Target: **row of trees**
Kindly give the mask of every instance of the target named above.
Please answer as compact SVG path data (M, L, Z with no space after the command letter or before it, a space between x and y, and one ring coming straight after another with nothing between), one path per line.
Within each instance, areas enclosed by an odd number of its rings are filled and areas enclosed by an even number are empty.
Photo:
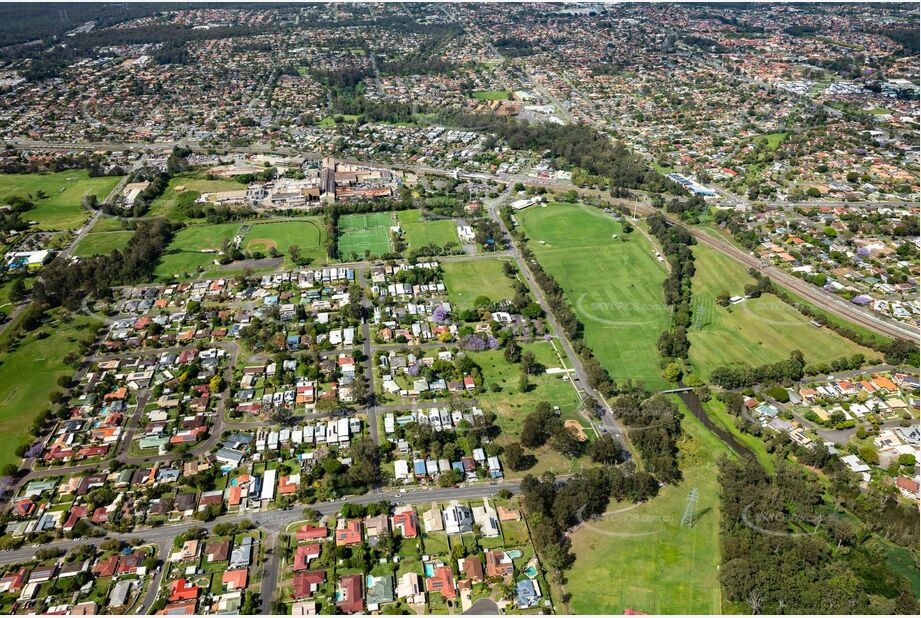
M721 366L712 371L710 381L714 384L729 389L742 388L768 382L787 382L800 380L804 375L805 364L802 352L794 349L787 360L764 364L757 366Z
M694 257L690 247L695 243L692 235L682 226L669 226L667 220L664 216L656 214L647 219L650 231L658 240L670 266L670 272L663 284L664 301L672 308L672 317L669 328L661 334L657 342L659 353L666 358L687 358L690 345L687 334L691 319L691 299L692 279L695 272Z
M135 232L124 251L115 250L107 256L100 255L74 262L62 259L55 260L43 269L42 274L33 287L33 297L38 304L48 307L64 306L71 310L79 308L84 297L91 295L109 295L110 286L147 280L151 277L160 257L172 238L174 225L164 220L156 219L139 223Z

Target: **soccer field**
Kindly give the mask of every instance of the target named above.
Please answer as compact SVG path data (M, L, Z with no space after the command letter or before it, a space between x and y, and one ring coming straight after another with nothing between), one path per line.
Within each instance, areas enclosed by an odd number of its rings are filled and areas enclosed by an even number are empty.
M670 312L663 299L662 284L666 276L665 266L656 260L652 244L639 229L624 235L621 223L600 210L582 205L552 203L545 207L533 206L516 215L528 236L528 243L540 263L560 284L574 310L585 327L585 341L615 381L641 380L650 388L664 387L656 341L669 324Z
M354 229L388 228L393 225L393 220L390 212L379 212L375 213L344 215L339 218L339 230Z
M338 241L339 256L344 261L355 261L370 257L378 257L391 251L390 236L390 227L394 224L389 212L353 215L347 215L340 217L339 222L340 235Z

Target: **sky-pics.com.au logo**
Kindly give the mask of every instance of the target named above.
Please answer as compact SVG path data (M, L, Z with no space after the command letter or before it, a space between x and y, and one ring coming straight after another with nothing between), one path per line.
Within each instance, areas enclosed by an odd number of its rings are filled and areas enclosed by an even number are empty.
M678 517L673 515L636 512L643 504L636 504L591 518L585 516L586 504L576 512L576 528L583 528L592 533L610 537L631 538L638 538L651 536L663 532L666 526L672 526L678 521Z
M766 535L781 537L797 537L814 535L833 522L827 515L809 515L793 513L785 513L776 509L764 510L755 509L755 503L749 503L741 511L742 522L751 529Z
M671 309L663 303L643 303L627 301L613 301L591 300L588 293L583 293L576 302L576 310L586 321L590 321L600 325L619 328L633 328L651 324L656 324L667 318Z

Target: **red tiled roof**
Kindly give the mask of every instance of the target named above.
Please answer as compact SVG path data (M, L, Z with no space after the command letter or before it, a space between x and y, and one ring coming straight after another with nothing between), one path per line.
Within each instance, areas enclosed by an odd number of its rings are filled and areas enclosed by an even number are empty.
M339 578L339 587L343 592L342 599L336 603L338 609L344 613L361 613L363 609L362 582L362 576L358 574L346 576Z
M325 571L303 571L295 574L293 582L293 598L304 598L313 595L312 587L323 583L326 579L326 575Z

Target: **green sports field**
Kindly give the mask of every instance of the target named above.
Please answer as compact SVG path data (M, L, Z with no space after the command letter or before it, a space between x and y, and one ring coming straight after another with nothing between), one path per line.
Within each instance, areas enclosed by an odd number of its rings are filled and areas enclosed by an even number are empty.
M107 232L92 232L83 237L76 246L74 250L75 255L83 257L95 255L107 255L114 250L123 250L134 233L131 231L109 231Z
M409 210L397 212L398 222L401 227L410 250L434 244L440 247L452 242L459 243L455 224L453 220L442 220L424 221L421 217L421 210Z
M743 294L744 286L755 282L745 268L735 261L703 245L695 245L693 249L696 269L692 291L694 314L688 336L691 344L689 360L701 375L707 377L716 367L740 363L752 365L784 360L794 348L802 351L807 363L828 362L840 357L863 353L869 358L878 357L879 353L860 346L826 328L817 328L796 310L775 296L769 294L725 307L719 307L714 300L722 292L728 292L730 296Z
M723 443L686 410L682 426L688 437L681 442L681 463L684 479L680 486L662 488L658 496L643 504L612 503L604 517L581 526L571 536L576 563L567 573L566 591L572 595L571 610L578 614L622 614L628 608L646 613L667 614L721 614L719 579L719 485L716 478L718 457L729 451ZM691 488L697 488L699 497L695 513L695 523L690 527L680 526Z
M314 264L324 261L326 256L325 241L326 233L322 219L318 217L310 217L301 219L280 222L252 224L243 241L242 248L245 252L260 251L267 254L273 246L281 253L285 255L285 267L294 267L288 255L290 245L298 245L302 256L311 258Z
M43 174L0 174L0 203L4 203L10 198L17 195L31 199L36 206L22 215L23 220L35 220L41 229L50 230L67 230L79 228L88 219L89 213L81 207L83 196L92 194L102 201L118 184L121 177L89 177L87 170L70 170L62 172ZM48 196L41 199L37 197L39 191L43 191Z
M339 218L339 234L338 243L339 255L343 261L361 260L367 257L378 257L391 251L390 236L390 227L394 225L392 217L389 212L346 215Z
M57 380L60 376L72 374L74 370L64 364L63 359L69 352L78 350L80 340L93 333L101 323L93 319L78 315L69 323L63 323L56 320L57 313L53 311L51 320L36 331L48 333L49 337L42 339L35 338L35 333L29 333L9 351L0 354L0 433L4 438L0 447L0 465L21 462L15 454L15 449L26 440L33 418L49 405L48 401L50 393L58 388ZM16 326L11 325L5 335Z
M194 203L202 193L209 192L229 191L245 189L247 186L233 180L219 179L213 180L181 175L171 179L167 188L161 196L154 200L145 216L152 217L164 217L171 220L178 221L188 220L188 216L184 213L184 208Z
M602 211L585 205L552 203L544 207L534 205L516 215L529 239L528 243L540 263L560 284L585 328L585 340L601 363L616 381L641 380L650 388L666 387L662 379L656 342L669 323L670 311L663 301L662 284L666 276L665 266L656 260L651 241L638 230L624 235L621 224Z
M177 232L161 259L155 271L156 276L163 278L171 278L175 275L193 274L201 267L209 265L219 256L215 253L203 253L202 250L209 250L218 251L222 248L224 241L232 239L242 225L238 222L233 223L206 225L195 225L186 227Z
M448 298L454 307L455 311L473 308L473 301L479 296L485 296L494 302L513 299L514 293L512 286L512 280L505 276L502 265L504 260L500 258L482 259L458 262L443 262L441 266L444 274L444 280L448 293Z

